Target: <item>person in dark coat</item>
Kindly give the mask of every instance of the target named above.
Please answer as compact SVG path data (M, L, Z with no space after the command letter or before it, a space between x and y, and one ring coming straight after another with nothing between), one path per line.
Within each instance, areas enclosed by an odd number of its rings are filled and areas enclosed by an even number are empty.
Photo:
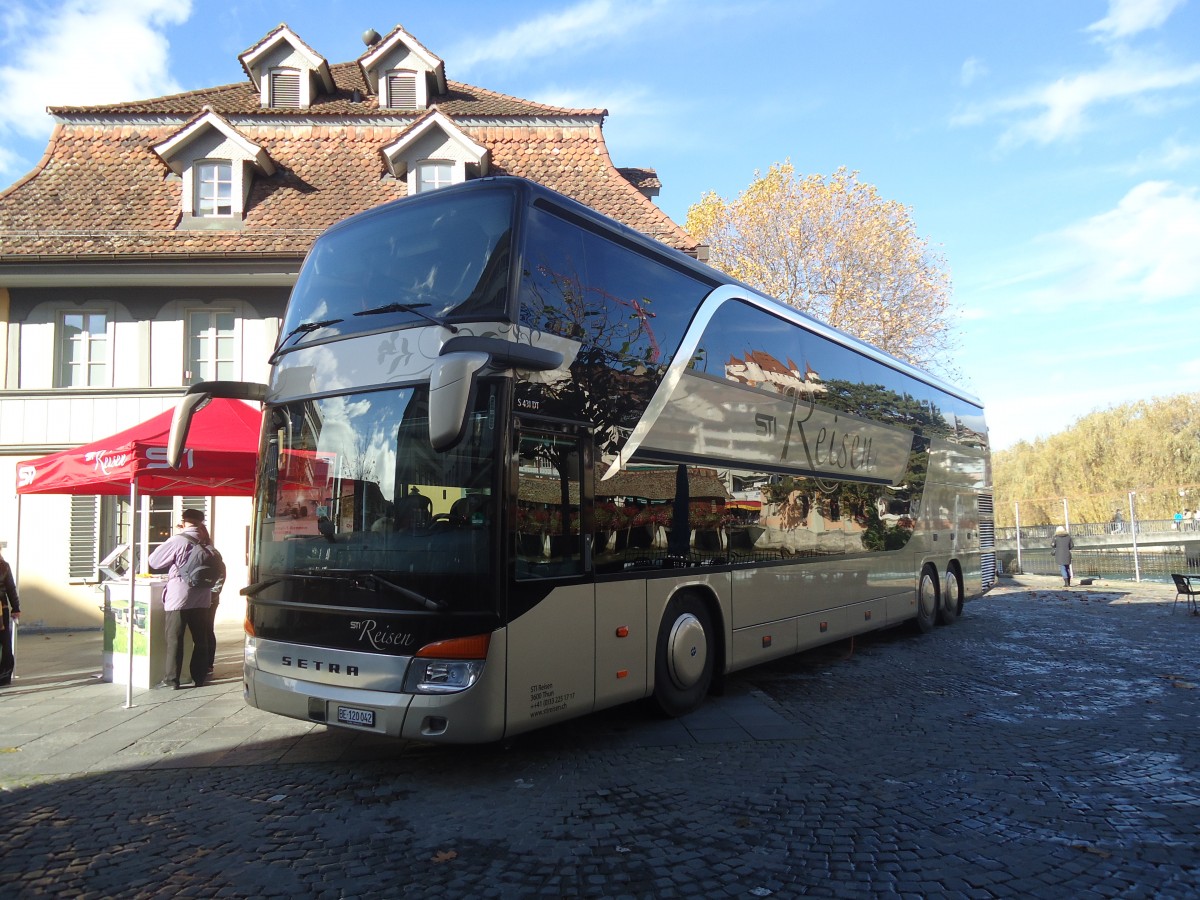
M1052 541L1052 549L1055 562L1059 567L1065 586L1070 586L1072 574L1071 567L1073 544L1072 538L1065 527L1059 526Z
M2 612L0 619L0 686L10 685L15 665L15 649L14 645L15 625L20 615L20 603L16 585L10 565L0 555L0 605Z

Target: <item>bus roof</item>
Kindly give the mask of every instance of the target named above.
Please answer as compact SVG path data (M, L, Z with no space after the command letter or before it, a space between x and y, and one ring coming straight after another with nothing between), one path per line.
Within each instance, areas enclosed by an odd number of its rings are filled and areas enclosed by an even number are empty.
M981 399L962 388L764 293L756 288L648 236L565 195L522 177L504 175L477 178L433 192L401 198L343 219L329 228L326 233L334 232L351 223L380 214L397 205L446 199L458 193L469 193L485 189L506 189L522 196L525 203L548 206L559 215L592 229L605 232L608 237L635 249L712 286L735 285L752 294L773 312L850 349L904 374L935 387L982 409Z

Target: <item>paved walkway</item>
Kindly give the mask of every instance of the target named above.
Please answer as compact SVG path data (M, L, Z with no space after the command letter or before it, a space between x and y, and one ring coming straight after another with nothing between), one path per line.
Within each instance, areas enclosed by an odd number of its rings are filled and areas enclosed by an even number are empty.
M968 605L962 621L920 637L900 628L736 673L727 692L684 720L662 721L635 703L551 727L506 744L459 748L398 742L293 722L242 705L238 633L222 633L216 680L202 689L138 692L125 710L125 687L98 682L99 634L21 636L18 683L0 694L0 896L108 897L742 897L1193 898L1200 880L1199 618L1172 609L1173 590L1163 585L1102 584L1065 590L1051 578L1021 578Z

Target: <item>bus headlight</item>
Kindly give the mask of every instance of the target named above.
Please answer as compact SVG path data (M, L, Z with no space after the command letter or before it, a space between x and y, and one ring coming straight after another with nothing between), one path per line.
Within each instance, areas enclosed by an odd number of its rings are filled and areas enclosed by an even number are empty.
M474 685L482 673L490 644L490 634L486 634L435 642L422 647L415 655L410 664L406 677L404 690L409 693L430 694L445 694L463 691Z
M252 668L256 668L256 639L250 635L246 635L244 649L244 659L245 665Z
M410 665L405 684L405 691L411 693L438 694L459 692L472 686L478 679L483 670L484 660L422 659L414 659Z

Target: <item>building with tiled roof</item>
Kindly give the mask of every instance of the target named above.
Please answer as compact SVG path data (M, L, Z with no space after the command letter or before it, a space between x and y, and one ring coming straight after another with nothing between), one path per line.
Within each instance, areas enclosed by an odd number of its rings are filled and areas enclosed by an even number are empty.
M44 156L31 172L0 193L0 317L8 339L0 343L0 467L14 485L17 462L117 432L171 406L188 383L214 379L263 381L291 286L307 250L319 232L348 215L423 190L489 175L518 175L542 183L675 248L694 255L698 244L652 202L661 185L653 169L615 167L604 141L604 109L567 109L518 98L448 79L444 62L400 27L372 40L358 60L331 64L309 43L282 24L238 56L247 77L236 83L118 104L52 107L55 127ZM18 531L40 537L18 548L26 622L76 626L95 620L98 563L128 538L129 515L120 498L25 496L21 505L9 494L0 521L13 524L7 538L10 559ZM249 517L248 500L186 497L209 510L218 544L241 547ZM185 500L146 500L150 532L141 543L152 548Z

